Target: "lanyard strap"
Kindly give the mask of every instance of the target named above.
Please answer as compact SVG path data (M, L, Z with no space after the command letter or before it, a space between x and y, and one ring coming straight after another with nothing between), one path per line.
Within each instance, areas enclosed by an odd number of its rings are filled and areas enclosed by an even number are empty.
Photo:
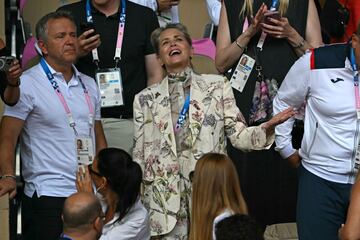
M68 118L69 126L73 128L75 135L78 135L76 130L75 128L76 124L73 118L73 116L69 107L62 93L61 92L59 87L44 58L41 58L40 63L50 83L59 99L63 106ZM84 92L85 98L86 101L89 109L88 122L90 126L90 134L93 123L94 113L94 108L91 102L90 96L81 78L79 76L79 81L81 84Z
M263 30L261 34L261 35L257 44L257 46L260 50L261 52L267 36L267 35ZM279 0L272 0L272 5L271 3L270 11L276 11L277 9L278 3L279 5Z
M183 106L178 118L175 128L175 132L178 132L183 124L184 124L186 117L186 113L188 112L190 104L190 93L186 98Z
M121 52L122 48L124 31L125 27L126 15L126 2L127 1L123 0L121 2L121 10L119 18L119 24L117 37L115 53L114 59L116 62L116 66L114 67L117 67L118 63L121 58ZM86 0L86 19L88 23L93 23L93 18L91 12L91 7L90 0ZM96 48L92 50L92 52L93 60L98 67L99 59L97 49L98 48Z
M354 89L355 93L356 109L358 116L360 112L360 104L359 87L359 79L357 65L356 63L354 50L355 49L351 48L350 57L351 65L353 72ZM359 115L358 118L359 120Z

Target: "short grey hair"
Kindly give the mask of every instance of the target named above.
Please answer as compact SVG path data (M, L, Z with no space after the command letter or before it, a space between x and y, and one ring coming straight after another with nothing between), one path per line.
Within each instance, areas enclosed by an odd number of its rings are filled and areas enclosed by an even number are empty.
M76 24L74 19L71 13L66 11L55 11L57 12L52 12L47 14L44 16L37 22L36 27L36 36L37 40L42 40L46 42L47 40L47 29L47 25L50 20L65 18L71 21L75 26L76 28Z
M159 51L160 47L159 48L160 41L160 37L161 33L168 29L175 29L181 32L184 36L191 48L192 46L192 41L190 36L188 32L186 27L182 24L178 23L169 23L164 27L160 27L154 30L151 35L151 42L156 54L159 55Z

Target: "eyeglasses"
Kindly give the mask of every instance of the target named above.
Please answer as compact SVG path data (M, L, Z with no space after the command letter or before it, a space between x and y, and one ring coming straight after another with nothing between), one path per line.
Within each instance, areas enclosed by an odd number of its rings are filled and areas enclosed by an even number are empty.
M103 177L100 173L95 171L94 169L93 171L92 164L89 164L88 167L88 169L90 173L95 175L99 177Z

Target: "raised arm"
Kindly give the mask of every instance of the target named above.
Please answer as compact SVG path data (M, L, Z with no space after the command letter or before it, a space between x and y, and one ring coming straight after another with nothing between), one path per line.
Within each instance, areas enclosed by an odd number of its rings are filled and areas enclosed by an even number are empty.
M240 111L236 105L231 86L228 80L225 79L224 82L223 94L224 98L223 102L224 108L224 113L225 129L226 135L229 139L233 146L243 151L258 150L265 149L270 147L274 141L274 132L275 126L285 121L294 115L295 113L292 108L288 108L274 116L273 118L259 126L251 127L246 127L245 121Z
M226 72L239 58L245 49L250 40L260 29L262 20L267 9L266 5L262 3L262 5L246 30L233 42L231 42L230 32L229 28L227 15L225 3L222 2L220 17L217 36L216 57L215 62L217 70L221 73Z

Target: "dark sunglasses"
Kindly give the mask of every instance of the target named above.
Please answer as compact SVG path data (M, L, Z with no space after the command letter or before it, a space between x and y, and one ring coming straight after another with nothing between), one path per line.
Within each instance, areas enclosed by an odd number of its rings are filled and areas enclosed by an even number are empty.
M93 171L92 164L89 164L88 167L88 169L90 173L95 175L99 177L103 177L100 173L95 171L94 169Z

